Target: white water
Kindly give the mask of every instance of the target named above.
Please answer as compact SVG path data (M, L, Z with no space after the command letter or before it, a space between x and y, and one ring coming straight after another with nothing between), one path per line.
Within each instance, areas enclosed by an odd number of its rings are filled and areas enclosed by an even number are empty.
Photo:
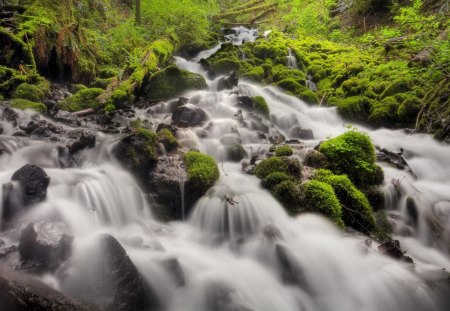
M219 310L348 311L445 310L445 305L439 305L433 289L423 281L434 274L444 273L441 269L450 269L450 259L444 245L433 238L426 221L428 213L433 213L449 236L450 226L450 148L435 141L427 135L407 135L402 132L383 129L375 131L358 126L369 133L376 144L391 149L402 147L407 161L417 176L417 181L407 173L384 165L386 177L385 190L391 199L387 208L401 216L396 223L396 234L417 264L415 270L378 253L375 246L366 253L362 248L363 236L345 235L324 219L313 215L302 215L296 218L288 217L281 205L259 186L258 178L243 174L238 163L220 162L221 177L218 183L202 198L186 221L161 225L152 218L148 204L131 176L112 159L109 153L114 138L100 136L96 149L83 151L76 168L61 169L57 159L57 145L37 142L10 143L12 156L4 155L0 158L0 183L8 182L12 174L25 163L39 164L51 178L47 200L27 213L20 222L24 225L33 220L61 219L69 225L75 237L71 267L84 266L91 239L100 232L110 233L120 241L143 276L151 284L166 310L214 311L210 301L215 287L220 286L230 289L226 301L230 307ZM199 91L186 94L193 103L206 111L211 119L204 127L208 129L208 137L200 138L197 133L198 128L182 129L177 136L184 146L197 148L222 162L224 151L220 139L224 136L240 140L249 155L266 152L271 145L259 139L255 129L262 126L256 123L244 128L235 118L237 97L231 92ZM238 88L241 93L251 96L260 95L266 97L271 113L271 122L263 122L268 128L268 135L290 137L290 130L294 125L313 130L315 139L305 142L306 147L314 147L319 141L347 131L346 124L337 114L334 108L311 107L273 87L261 87L241 80ZM399 179L403 193L416 197L419 209L419 224L416 229L409 225L402 203L396 201L391 179ZM302 280L298 285L284 283L280 273L282 269L276 244L287 250L296 268L290 275ZM171 274L161 268L160 261L168 258L177 258L186 276L186 286L178 287ZM156 125L170 115L164 105L150 109L150 115L145 116ZM68 273L64 289L73 295L68 284L75 283L81 287L87 279ZM180 67L203 74L196 61L176 60ZM21 230L17 228L7 236L17 242ZM410 227L409 236L400 236L405 226ZM227 203L224 197L232 198L235 204ZM206 50L202 57L214 53ZM244 120L250 119L244 111ZM243 43L238 37L234 42ZM10 137L2 136L2 142Z

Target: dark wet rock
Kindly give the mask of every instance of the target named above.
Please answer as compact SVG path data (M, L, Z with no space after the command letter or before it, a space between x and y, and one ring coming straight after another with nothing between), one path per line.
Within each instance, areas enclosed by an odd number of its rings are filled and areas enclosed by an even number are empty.
M152 150L154 142L147 136L143 133L134 133L120 140L114 147L112 151L113 155L118 159L121 164L137 176L145 180L151 168L156 164L157 160L156 154L150 153L149 150Z
M290 130L290 135L294 138L308 140L314 139L313 131L309 129L304 129L298 126L294 127Z
M70 256L73 238L69 231L68 227L64 224L60 222L47 223L45 222L40 222L38 223L30 223L22 232L18 249L21 257L22 261L30 263L40 269L53 271Z
M219 91L227 89L232 89L236 86L238 85L239 78L236 72L233 71L231 74L225 77L220 78L220 79L218 82L217 87Z
M226 146L237 144L241 144L242 142L241 138L237 137L239 136L231 135L224 135L220 140L221 144L225 145Z
M406 200L406 211L408 216L412 223L415 227L418 225L419 215L419 213L416 202L415 202L414 198L409 196Z
M187 127L200 125L208 119L206 112L200 108L192 104L188 103L176 109L172 116L173 121L176 126Z
M408 256L406 256L404 251L401 249L400 242L397 240L389 240L378 247L379 251L384 254L390 257L398 260L404 262L412 264L414 263L412 258Z
M247 157L247 153L243 146L240 144L235 143L237 144L226 145L225 147L226 159L230 161L237 162L238 162Z
M22 208L45 200L50 179L43 169L34 165L27 164L15 172L11 178L11 182L3 185L3 199L4 206L3 215L3 219L8 220L21 210Z
M0 310L5 311L26 311L30 310L37 311L93 311L98 309L84 305L68 297L63 294L28 275L2 267L0 270Z
M283 281L288 284L295 285L304 290L311 293L311 290L306 278L304 271L304 269L289 249L284 246L280 244L275 245L275 250L276 258L278 259L280 275Z
M245 304L239 300L236 290L235 290L224 283L216 281L209 284L206 289L206 296L207 310L222 311L252 311L253 309Z
M2 110L1 119L10 122L15 126L17 125L18 114L11 108L7 107L4 107Z
M168 258L170 259L165 259L160 262L162 266L172 277L178 287L186 286L185 285L186 283L184 270L183 269L178 259L174 258Z
M266 225L263 229L262 231L263 235L266 239L271 241L282 240L283 238L283 236L279 228L274 225Z
M5 244L4 240L0 239L0 247L4 247L5 245Z
M69 150L70 153L73 154L77 152L87 148L91 149L95 147L96 143L96 138L95 134L88 132L82 132L80 138L79 136L78 140L67 146Z
M253 110L254 106L254 102L252 98L248 96L242 95L243 96L238 96L237 100L238 100L237 106L246 110L250 110L249 111Z
M169 124L164 123L160 123L157 127L157 130L155 131L159 132L165 129L169 130L173 135L175 135L178 129L174 126Z
M27 137L27 133L25 131L21 130L16 130L15 132L14 130L13 136L18 137Z
M323 168L327 166L328 164L328 160L326 156L320 152L315 150L310 150L306 153L304 161L304 165L315 168Z
M157 309L158 303L155 297L120 243L113 236L106 234L98 236L93 247L92 252L96 254L89 261L89 265L81 267L84 269L80 277L88 278L89 282L84 281L85 286L80 287L78 282L71 284L67 283L63 284L67 292L81 300L99 307L101 310L134 311L153 310Z
M82 120L73 113L67 111L59 110L53 117L55 120L68 125L76 127L81 125L82 124Z
M4 245L2 246L0 246L0 259L5 258L14 253L18 250L17 246L13 245L5 247Z
M399 169L409 171L415 178L416 176L406 161L403 157L403 149L401 148L397 149L399 150L391 151L385 148L381 148L378 146L376 146L377 151L376 155L377 159L377 161L384 162L388 163L395 167Z
M166 156L168 157L160 157L157 164L150 172L147 182L148 189L151 197L155 203L153 207L154 212L157 217L162 220L178 220L183 219L183 200L182 185L187 181L187 176L183 162L176 157ZM192 206L185 206L184 216L187 216Z

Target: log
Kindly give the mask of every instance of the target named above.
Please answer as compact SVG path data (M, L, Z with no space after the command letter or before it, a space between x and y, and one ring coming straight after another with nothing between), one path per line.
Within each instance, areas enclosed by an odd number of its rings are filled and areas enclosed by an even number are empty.
M88 108L83 110L81 110L73 113L78 117L81 117L86 116L92 114L94 114L96 111L92 108Z

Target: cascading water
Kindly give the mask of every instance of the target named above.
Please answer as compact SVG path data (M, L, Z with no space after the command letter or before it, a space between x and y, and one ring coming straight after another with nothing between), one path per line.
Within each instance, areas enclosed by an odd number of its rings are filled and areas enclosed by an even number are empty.
M441 235L448 236L450 228L450 149L426 135L409 135L400 130L372 130L358 126L369 133L376 144L389 149L403 148L404 156L415 175L384 165L387 213L395 213L394 233L416 263L415 269L380 254L374 248L364 247L365 237L353 234L343 234L325 219L314 215L302 215L296 218L289 217L279 203L259 185L259 179L242 172L240 165L226 161L224 140L239 141L249 156L267 153L270 143L261 141L257 129L265 128L270 136L282 135L289 138L293 128L299 126L313 131L314 139L304 141L305 148L312 148L325 138L343 133L348 129L334 108L311 107L271 86L263 87L242 80L238 85L240 94L265 96L271 112L270 121L259 121L244 127L238 117L237 96L234 90L215 91L214 81L207 81L212 90L185 93L191 102L207 112L209 120L204 127L180 129L176 135L181 145L198 149L215 157L221 170L220 180L197 204L187 221L162 224L153 219L148 203L131 175L109 155L116 136L97 135L100 141L95 149L82 151L74 168L63 168L58 158L58 144L11 139L12 127L7 121L2 121L3 132L1 143L6 152L0 159L0 183L8 183L13 172L26 163L37 164L44 168L51 179L47 199L22 217L22 223L43 220L61 220L68 224L75 238L73 254L68 263L70 268L64 276L54 275L58 282L54 286L74 296L95 276L95 269L90 268L86 257L95 254L91 239L99 233L109 233L119 240L142 275L151 286L161 303L161 309L170 311L249 310L274 311L380 310L407 311L446 310L440 291L426 282L430 274L446 274L441 269L450 269L450 261L444 240L437 241L427 222L432 219L443 225ZM170 114L167 102L143 111L137 110L137 114L155 124L163 122ZM185 70L206 74L197 61L218 51L218 46L189 61L177 57L177 65ZM179 285L173 273L162 268L161 261L177 258L184 274L184 286ZM227 38L236 44L255 39L256 31L240 28ZM407 196L413 197L418 210L417 223L413 225L408 217ZM20 229L2 233L11 241L18 241ZM208 135L200 135L206 128Z

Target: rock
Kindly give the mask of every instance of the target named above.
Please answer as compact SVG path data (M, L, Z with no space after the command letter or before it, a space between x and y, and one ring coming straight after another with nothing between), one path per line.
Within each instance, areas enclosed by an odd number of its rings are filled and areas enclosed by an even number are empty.
M278 259L280 274L283 281L288 284L295 285L304 290L310 293L312 292L310 287L308 284L306 277L304 273L304 269L296 259L289 249L284 246L280 244L276 244L275 250L276 258Z
M150 101L166 100L174 98L189 90L198 90L207 89L206 81L202 75L183 70L175 66L171 66L159 71L144 79L141 89L138 91L138 95L142 95L146 99Z
M266 225L263 229L262 231L263 235L267 240L271 241L282 240L283 238L283 236L279 228L274 225Z
M409 172L416 178L418 178L416 176L406 161L403 157L403 149L401 148L397 150L393 151L383 148L378 147L380 146L376 146L376 148L378 152L376 153L377 161L384 162L388 163L399 169L408 171Z
M2 267L0 270L0 310L5 311L24 311L29 310L44 311L93 311L97 309L81 304L39 281L28 275Z
M294 138L308 140L314 139L313 131L309 129L304 129L298 126L294 126L290 131L290 135Z
M95 134L88 132L82 132L80 137L78 140L71 144L67 146L69 150L70 153L73 154L84 149L89 148L91 149L95 147L96 143L96 138Z
M414 227L417 227L419 219L419 213L416 202L413 197L409 196L408 196L406 200L406 208L407 214L412 223Z
M161 123L157 126L157 128L156 132L158 132L158 133L164 129L168 129L173 135L175 135L178 129L174 126L169 124Z
M17 126L17 123L18 115L13 109L8 107L4 107L2 111L2 115L1 116L2 120L4 120L11 123L15 126Z
M252 97L247 96L243 95L242 96L238 96L237 100L238 100L237 106L246 110L250 110L249 111L253 110L254 106L254 102L252 98Z
M6 247L1 246L0 249L0 259L8 257L11 254L16 252L17 250L17 246L13 245Z
M328 160L326 156L320 152L315 150L310 150L306 153L304 161L304 165L315 168L325 168L328 164Z
M178 259L174 258L168 258L170 259L165 259L161 261L161 264L164 269L172 276L177 286L180 287L185 286L186 283L184 270L183 269L180 264Z
M233 144L229 145L226 145L225 147L226 159L230 161L236 162L240 162L243 159L247 157L247 153L243 146L240 144Z
M206 292L206 296L207 310L222 311L252 311L253 309L247 306L242 302L238 300L240 300L236 291L227 285L221 282L215 281L207 285Z
M188 103L176 109L172 115L172 119L175 125L185 127L196 126L201 124L208 119L206 112L200 108L192 104Z
M98 306L101 310L134 311L155 310L159 304L148 286L127 254L125 250L115 238L107 234L103 234L98 236L90 251L92 256L89 260L86 265L82 265L79 270L74 269L74 283L70 283L70 278L63 285L65 290L82 301ZM84 283L83 287L79 286L79 282ZM75 277L83 278L81 281Z
M378 247L379 251L384 254L400 261L412 264L414 263L412 258L408 256L405 255L401 248L400 243L398 240L389 240Z
M237 87L239 79L237 73L233 71L229 76L223 77L218 81L217 87L218 91L220 91L226 89L233 89L236 85Z
M79 118L73 113L67 111L59 110L53 117L55 120L63 123L68 125L76 127L81 125L82 124L82 120Z
M151 171L147 183L149 194L155 203L153 206L153 210L155 214L159 219L168 221L173 220L182 220L183 216L187 216L192 206L184 206L185 211L183 212L182 186L187 181L187 174L185 170L183 162L176 157L166 156L168 157L160 157L157 164Z
M69 232L68 226L60 222L49 223L43 222L38 223L30 223L22 232L18 249L21 257L21 260L25 262L30 262L37 267L46 270L53 271L70 256L73 237Z
M37 203L45 200L50 179L43 169L34 165L27 164L14 173L11 179L12 182L3 185L3 202L4 206L3 215L3 219L8 220L11 218L24 207Z

